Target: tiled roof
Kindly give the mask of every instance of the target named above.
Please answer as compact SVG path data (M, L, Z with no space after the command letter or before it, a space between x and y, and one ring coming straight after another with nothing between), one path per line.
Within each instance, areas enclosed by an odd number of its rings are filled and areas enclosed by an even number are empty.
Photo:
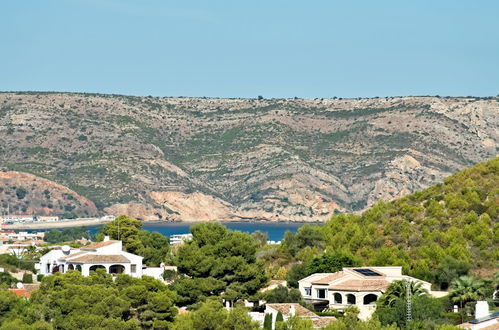
M20 289L9 289L9 291L14 293L16 296L21 297L29 298L31 297L31 293L26 290L27 289L22 288Z
M329 289L337 290L360 291L375 291L386 290L390 283L385 280L349 280L336 284L330 285Z
M119 241L114 240L111 240L107 241L99 242L80 248L83 250L93 250L106 246L114 244L119 243Z
M337 320L337 318L335 317L320 317L316 319L312 319L313 327L316 328L322 328L327 326L331 323Z
M275 310L279 311L285 316L289 315L291 306L294 306L296 314L303 317L318 317L316 314L297 303L270 303L272 304L267 304L265 305L272 308Z
M343 271L340 271L326 276L317 280L312 282L314 284L329 284L329 283L342 277L345 275Z
M8 289L15 294L19 297L21 297L30 298L33 291L37 290L40 286L39 282L34 284L23 284L23 288L17 289Z
M120 255L106 255L92 254L88 254L83 256L75 258L70 260L70 262L79 263L130 263L130 260L125 257L126 256Z
M58 259L59 261L63 261L68 259L84 254L89 252L82 251L78 251L80 252L76 252L65 256Z

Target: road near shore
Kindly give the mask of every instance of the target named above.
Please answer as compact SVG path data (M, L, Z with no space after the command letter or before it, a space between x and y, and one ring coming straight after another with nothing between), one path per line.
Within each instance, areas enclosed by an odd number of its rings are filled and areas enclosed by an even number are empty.
M14 229L18 230L29 229L42 229L59 228L72 227L89 226L93 226L107 223L113 220L107 219L94 218L90 219L68 220L63 220L52 222L43 222L23 223L19 223L4 225L6 224L1 225L1 229Z

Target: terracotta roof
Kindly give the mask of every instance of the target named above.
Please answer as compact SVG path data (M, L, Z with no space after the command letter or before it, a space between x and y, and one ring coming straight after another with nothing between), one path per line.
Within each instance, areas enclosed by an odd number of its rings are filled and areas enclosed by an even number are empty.
M81 255L89 252L82 251L78 251L80 252L76 252L60 258L57 260L62 261L78 256L79 255Z
M294 306L296 314L303 317L318 317L316 314L297 303L274 303L270 304L266 304L266 306L273 308L275 310L279 311L285 316L289 315L291 305L292 306Z
M83 250L92 250L100 248L106 246L118 243L120 242L115 240L110 240L108 241L99 242L80 248Z
M130 263L130 260L125 257L126 256L120 255L104 255L92 254L88 254L83 256L75 258L70 260L70 262L79 263L115 263L113 262L120 263Z
M390 283L385 280L348 280L343 282L336 284L330 286L329 289L339 290L358 291L377 291L384 290L388 287Z
M30 298L33 291L37 290L40 286L39 282L35 284L23 284L24 287L20 289L8 289L15 294L19 297L21 297Z
M326 276L318 280L311 282L314 284L328 284L333 281L338 279L344 276L344 272L342 271L340 271Z
M313 327L316 328L322 328L327 326L331 323L337 320L337 318L335 317L320 317L317 319L312 319Z
M31 293L26 290L27 289L22 288L20 289L8 289L9 291L14 293L16 296L21 297L29 298L31 297Z

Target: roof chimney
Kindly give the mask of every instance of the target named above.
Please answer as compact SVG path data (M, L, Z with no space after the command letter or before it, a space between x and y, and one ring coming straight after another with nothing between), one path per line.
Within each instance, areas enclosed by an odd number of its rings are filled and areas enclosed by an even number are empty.
M475 318L477 319L490 315L489 308L487 301L477 301L475 308Z
M290 304L290 308L289 312L290 316L296 315L295 314L296 312L294 304Z
M103 240L105 242L106 242L110 240L110 237L109 236L105 236Z

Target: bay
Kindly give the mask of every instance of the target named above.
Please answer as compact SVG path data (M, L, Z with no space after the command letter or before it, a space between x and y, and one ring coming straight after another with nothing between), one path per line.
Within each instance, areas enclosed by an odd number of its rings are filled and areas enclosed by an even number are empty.
M306 223L290 222L277 222L273 223L265 222L259 222L255 221L253 222L222 222L223 225L232 230L236 230L248 233L252 233L256 231L261 231L267 233L269 240L276 241L281 241L286 231L295 232ZM190 227L197 223L191 222L179 222L175 223L144 223L142 228L152 232L158 232L167 237L176 234L183 234L190 233ZM100 230L101 226L94 226L90 227L86 227L93 233L96 233Z

